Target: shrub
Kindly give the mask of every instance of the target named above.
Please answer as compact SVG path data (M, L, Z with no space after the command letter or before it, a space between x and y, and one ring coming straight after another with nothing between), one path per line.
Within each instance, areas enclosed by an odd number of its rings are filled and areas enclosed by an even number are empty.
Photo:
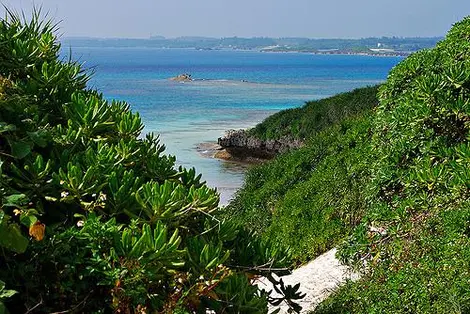
M347 286L322 306L318 313L348 313L352 312L381 313L465 313L470 311L470 289L469 274L470 264L468 224L469 220L469 148L470 36L470 17L453 26L446 38L433 49L415 53L393 69L379 93L380 103L376 116L372 147L378 157L372 165L372 177L368 185L368 209L364 220L341 250L341 255L345 261L360 264L368 260L370 270L363 280Z
M307 137L305 147L277 157L276 159L249 171L243 188L227 209L227 214L247 224L252 224L252 229L276 242L291 245L295 258L304 261L341 242L338 258L360 269L367 265L361 280L348 283L319 307L315 313L466 313L470 311L470 281L469 198L470 58L470 16L452 27L445 39L433 49L417 52L396 66L390 73L386 83L379 88L378 97L381 103L369 116L366 105L353 116L338 114L336 120L324 112L332 113L343 104L319 106L317 115L306 115L307 108L281 112L250 131L262 138ZM311 125L311 121L316 121L319 129ZM352 95L344 94L342 99L348 99Z
M131 111L128 103L105 100L101 94L86 87L89 75L77 62L59 60L60 46L54 34L56 26L50 22L42 22L41 12L36 11L31 21L24 21L11 12L0 23L0 222L0 245L3 253L0 257L0 308L3 312L5 304L13 313L28 312L139 312L199 312L210 309L228 313L246 312L263 313L267 311L267 292L254 289L249 278L262 274L269 274L271 270L259 266L268 264L280 269L289 263L289 251L271 245L244 230L242 226L215 218L219 197L215 190L208 187L194 169L175 168L175 157L166 155L157 137L151 134L140 137L143 126L139 115Z
M361 188L369 178L369 162L373 157L370 149L371 129L370 109L376 102L375 94L376 88L368 87L316 102L310 103L303 108L306 114L301 116L301 125L316 124L315 128L310 130L311 138L306 141L305 147L279 156L272 160L249 170L246 176L244 186L225 210L226 216L247 226L265 238L290 247L297 261L305 261L322 253L337 244L349 234L352 228L360 222L365 208L364 193ZM338 112L343 112L337 116L317 118L326 112ZM360 106L360 95L367 95ZM286 116L281 113L277 115L281 119Z

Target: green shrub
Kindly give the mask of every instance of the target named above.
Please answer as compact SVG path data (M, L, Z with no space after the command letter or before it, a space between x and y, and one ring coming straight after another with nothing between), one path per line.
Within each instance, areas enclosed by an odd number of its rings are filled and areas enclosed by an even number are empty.
M468 188L470 180L469 170L470 64L470 18L466 18L451 29L447 37L433 49L419 52L411 56L394 68L379 93L380 103L376 116L372 147L378 157L372 165L372 176L367 188L368 209L362 224L356 229L352 237L344 244L340 254L345 261L360 264L367 260L370 269L365 278L342 289L319 309L319 313L465 313L470 312L470 243L468 226L470 221Z
M306 121L310 116L314 120L324 112L336 111L327 107L342 108L342 112L357 113L349 118L340 115L337 123L329 124L333 119L320 120L316 128L318 132L307 141L305 147L281 155L270 161L249 170L246 176L244 186L225 210L226 216L245 225L273 242L290 247L296 260L305 261L322 253L340 242L361 219L364 211L365 203L362 188L369 176L369 161L373 157L370 149L371 127L370 110L365 108L373 107L376 101L374 94L376 88L368 87L307 105L309 113L301 118ZM365 103L358 107L359 95L367 95ZM314 104L318 106L319 113L314 111Z
M355 114L337 113L344 103L327 104L335 99L312 103L304 108L278 113L253 129L252 134L264 139L286 137L307 138L305 147L279 156L275 159L249 171L243 188L226 210L226 214L250 226L253 230L277 243L291 246L295 258L304 261L341 242L338 258L360 269L367 265L363 278L356 282L349 282L319 307L315 313L466 313L470 311L470 231L469 192L470 145L470 16L452 27L446 38L433 49L417 52L396 66L390 73L386 83L379 88L379 105L369 116L368 106L358 106ZM342 94L339 99L351 99L352 94ZM361 103L359 97L350 104Z
M0 309L9 308L12 313L34 312L45 313L66 311L92 313L199 312L211 309L227 313L267 313L267 292L259 291L251 285L251 277L270 273L271 269L259 267L266 264L281 269L289 264L289 252L257 237L239 225L215 218L219 199L217 192L206 185L194 169L175 168L175 157L165 155L158 138L151 134L140 137L143 127L140 117L124 102L108 101L99 93L86 87L89 75L77 62L59 60L60 46L54 34L55 24L41 21L41 12L35 12L31 21L24 21L10 12L5 19L0 20L0 196Z

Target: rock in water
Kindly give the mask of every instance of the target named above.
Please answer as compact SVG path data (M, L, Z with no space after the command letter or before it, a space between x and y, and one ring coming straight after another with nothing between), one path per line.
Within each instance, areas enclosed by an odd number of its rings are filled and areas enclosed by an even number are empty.
M250 157L266 159L270 159L278 154L292 149L301 147L304 144L299 140L288 138L283 138L276 140L263 140L248 134L247 130L227 130L224 136L218 139L218 144L233 156L242 159Z
M193 80L191 76L191 74L184 73L172 78L169 79L173 81L185 82L189 82Z

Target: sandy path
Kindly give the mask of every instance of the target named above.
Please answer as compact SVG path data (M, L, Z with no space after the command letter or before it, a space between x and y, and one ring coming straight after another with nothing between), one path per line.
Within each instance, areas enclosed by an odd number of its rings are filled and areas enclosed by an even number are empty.
M307 294L305 298L298 302L302 307L302 313L307 313L315 308L318 304L329 296L337 287L348 279L355 280L359 278L359 275L350 271L346 266L341 265L339 261L335 257L336 249L332 249L309 263L299 268L294 270L292 274L287 276L282 277L285 284L295 285L300 282L300 291ZM268 290L272 289L271 283L265 279L260 281L259 287ZM280 313L287 313L288 307L284 304L279 305L281 309ZM270 307L269 313L278 308Z

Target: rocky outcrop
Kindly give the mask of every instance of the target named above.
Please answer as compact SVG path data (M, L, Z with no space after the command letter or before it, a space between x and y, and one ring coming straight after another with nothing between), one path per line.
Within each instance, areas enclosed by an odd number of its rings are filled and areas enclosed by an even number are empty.
M184 73L172 78L169 79L173 81L184 82L189 82L193 80L191 76L191 74Z
M289 138L282 138L278 140L262 140L256 137L249 135L246 130L230 130L225 133L224 137L218 138L218 144L232 156L239 159L243 159L253 157L255 158L270 159L278 154L292 149L301 147L303 144L301 141Z

